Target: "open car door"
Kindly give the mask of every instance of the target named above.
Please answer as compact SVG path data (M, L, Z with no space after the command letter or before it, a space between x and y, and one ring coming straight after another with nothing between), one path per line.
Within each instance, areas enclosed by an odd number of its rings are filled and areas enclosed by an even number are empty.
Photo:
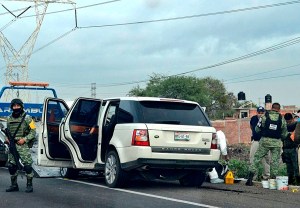
M71 156L66 146L62 143L60 141L59 127L63 120L66 116L69 110L68 106L63 100L55 98L46 98L43 105L42 119L41 128L41 132L39 133L38 150L38 165L44 166L57 167L73 167L73 163L71 159Z
M39 164L42 165L62 167L72 167L82 169L94 169L97 162L97 156L98 146L101 144L97 141L102 137L99 133L99 114L102 101L98 99L82 98L76 99L69 111L67 104L61 99L48 98L45 102L43 116L43 131L41 140L43 145L39 151L40 155L42 152L42 148L44 148L44 157L38 157L43 160L39 160ZM58 114L65 111L63 119L56 119L56 114Z

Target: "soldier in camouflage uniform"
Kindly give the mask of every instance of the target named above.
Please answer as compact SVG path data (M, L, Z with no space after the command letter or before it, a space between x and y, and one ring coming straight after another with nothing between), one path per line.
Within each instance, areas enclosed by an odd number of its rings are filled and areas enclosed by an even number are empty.
M282 117L280 113L280 103L273 103L270 111L265 113L260 119L255 129L256 132L261 134L262 136L261 140L260 140L258 149L254 157L254 163L250 165L248 179L246 183L247 186L252 186L254 182L252 182L254 174L256 174L260 163L262 158L266 156L270 150L271 154L270 177L275 178L278 174L278 170L281 153L282 144L282 140L288 136L287 126L286 122Z
M33 173L32 164L33 162L30 151L30 144L34 141L36 134L36 129L35 124L32 118L24 112L24 108L22 100L18 99L12 99L11 104L12 113L7 119L7 127L13 136L16 130L25 115L25 118L22 123L16 134L15 138L16 147L18 152L20 156L20 159L24 167L23 169L27 178L27 186L25 192L29 193L33 192L32 181L33 177ZM11 152L8 156L8 169L11 176L11 186L5 190L9 192L20 191L17 183L18 169L16 162ZM9 141L7 138L6 142L9 143Z

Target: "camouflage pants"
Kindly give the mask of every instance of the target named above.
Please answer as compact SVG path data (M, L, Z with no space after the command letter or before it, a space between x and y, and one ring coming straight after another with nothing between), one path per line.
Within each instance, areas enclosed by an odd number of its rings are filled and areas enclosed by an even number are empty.
M298 159L298 154L296 148L293 148L289 149L283 149L283 162L286 163L287 171L288 176L299 176Z
M259 143L259 145L258 149L255 154L253 164L250 165L250 171L254 173L255 174L257 174L258 169L262 159L263 158L269 153L270 150L271 154L270 173L270 178L274 178L278 175L279 169L279 164L281 153L282 145L282 141L279 139L275 139L262 137Z
M17 145L16 143L16 147L19 154L20 158L21 161L24 166L31 166L33 162L32 157L30 151L30 149L27 144L23 145ZM8 162L14 165L16 165L16 163L12 154L10 152L8 155ZM33 172L30 174L25 174L29 177L33 177ZM18 175L18 171L17 171L15 175Z

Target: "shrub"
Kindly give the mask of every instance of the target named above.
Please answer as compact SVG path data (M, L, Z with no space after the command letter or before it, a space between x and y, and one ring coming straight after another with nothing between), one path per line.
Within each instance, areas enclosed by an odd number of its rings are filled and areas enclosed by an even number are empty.
M248 162L246 161L234 159L233 159L229 162L228 166L231 171L233 171L235 179L236 178L247 178L249 165L248 166Z
M228 146L228 147L230 158L229 164L228 165L229 169L233 171L235 179L236 178L247 178L248 176L250 163L249 160L250 149L250 145L246 144L236 144ZM279 171L278 175L281 176L285 176L287 175L286 164L280 162L279 167ZM258 169L257 175L257 179L255 180L261 181L263 172L263 168L261 164ZM225 164L225 160L220 163Z
M233 171L235 179L236 178L248 178L249 168L250 165L248 161L241 160L237 159L231 159L229 163L228 164L228 168L232 171ZM279 176L286 176L287 174L286 166L284 163L280 163L279 166ZM263 167L261 164L258 169L257 176L257 181L262 181ZM222 161L221 164L225 164L225 161Z

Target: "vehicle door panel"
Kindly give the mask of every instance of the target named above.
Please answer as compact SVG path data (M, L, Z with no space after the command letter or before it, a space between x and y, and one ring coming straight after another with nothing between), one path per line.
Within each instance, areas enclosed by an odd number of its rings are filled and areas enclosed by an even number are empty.
M68 114L66 118L65 122L61 127L61 133L63 132L61 138L61 142L65 143L71 151L74 162L76 167L81 168L88 168L92 167L97 160L97 154L99 134L99 127L98 123L99 117L99 111L101 104L101 100L96 99L82 98L78 98L74 103L71 110ZM93 164L86 164L91 163Z
M55 98L46 98L43 106L42 123L41 132L39 132L38 151L38 164L43 166L64 167L68 167L72 166L71 156L66 146L62 143L60 141L59 127L63 120L69 110L69 108L63 100Z

